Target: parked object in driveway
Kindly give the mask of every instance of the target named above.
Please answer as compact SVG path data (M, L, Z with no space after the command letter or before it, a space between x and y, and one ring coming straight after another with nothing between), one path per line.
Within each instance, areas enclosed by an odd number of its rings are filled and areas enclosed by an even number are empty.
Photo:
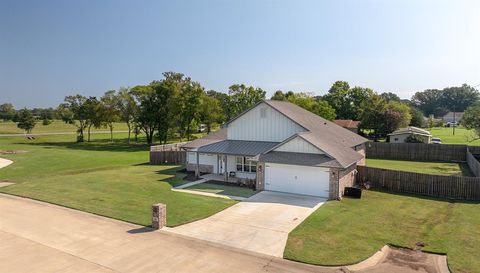
M362 194L362 190L361 188L351 187L345 187L344 192L344 196L346 196L355 198L359 198L360 199Z
M432 138L431 140L431 144L442 144L442 142L440 138Z

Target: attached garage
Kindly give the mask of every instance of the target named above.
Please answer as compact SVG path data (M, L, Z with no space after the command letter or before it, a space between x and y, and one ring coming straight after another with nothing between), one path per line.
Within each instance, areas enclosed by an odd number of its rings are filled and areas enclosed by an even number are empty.
M295 165L267 163L265 165L265 190L275 191L299 194L309 195L329 198L329 169L321 167L314 167Z

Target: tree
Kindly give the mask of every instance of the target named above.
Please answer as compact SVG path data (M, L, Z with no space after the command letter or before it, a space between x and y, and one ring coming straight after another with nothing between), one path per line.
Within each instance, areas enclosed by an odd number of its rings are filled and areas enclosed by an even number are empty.
M380 117L383 117L386 110L386 102L381 96L377 95L372 95L368 100L363 103L362 107L362 111L360 115L360 121L361 119L360 128L361 130L365 129L372 130L376 140L383 133L383 120L380 120Z
M435 125L435 120L433 114L429 115L427 122L427 125L430 130L432 130L432 129Z
M10 103L5 103L0 105L0 119L2 119L5 121L12 120L14 117L16 112L15 111L14 106Z
M91 140L91 127L98 128L102 127L103 116L102 115L102 106L99 100L98 101L96 97L90 97L85 101L84 106L85 110L87 114L86 113L86 117L87 141L90 142Z
M387 102L394 101L401 102L401 100L399 96L394 93L390 92L385 92L379 95Z
M386 106L387 110L390 110L399 114L398 120L394 121L399 123L398 124L390 133L399 128L406 127L410 124L412 118L411 113L411 108L407 105L403 103L394 101L389 101Z
M275 100L284 101L286 100L286 96L281 90L277 90L271 98L271 100Z
M190 78L186 78L185 81L181 85L179 97L180 110L179 117L180 130L182 139L184 136L190 141L191 127L193 121L199 118L199 109L201 101L199 100L204 93L204 88L197 82L193 82Z
M212 125L222 123L224 119L224 113L219 101L215 97L206 95L202 95L200 105L200 121L206 124L207 129L207 133L211 132Z
M331 120L335 119L336 116L335 111L326 101L315 98L313 94L307 93L294 93L290 91L284 95L285 100L295 104L305 109L326 119ZM276 92L281 92L280 90Z
M134 121L136 116L138 112L138 106L135 100L133 93L127 88L121 88L118 92L118 108L120 115L120 120L126 123L128 130L128 144L131 140L131 132Z
M441 90L435 89L428 89L422 92L417 92L412 98L412 103L426 115L432 114L436 116L442 116L450 111L457 112L461 112L479 100L480 96L478 90L468 85L464 84L462 86L456 87L448 87Z
M361 117L362 109L362 105L375 93L372 89L359 87L350 88L348 82L342 81L336 81L332 86L328 92L322 99L326 101L333 107L338 118L343 119L359 120Z
M60 116L61 119L67 123L73 124L77 127L77 131L78 135L77 138L77 142L84 142L84 133L83 135L85 129L88 124L87 122L88 114L87 110L85 106L86 97L76 94L78 95L69 96L65 97L65 102L58 107L57 112Z
M17 127L24 130L27 134L31 133L32 129L35 127L36 121L31 111L26 108L23 108L25 109L21 109L18 113L17 120Z
M111 141L113 144L113 130L115 122L119 121L120 117L120 113L118 109L118 98L114 89L106 92L100 99L101 105L101 117L102 123L106 125L109 128Z
M470 129L474 132L471 137L468 137L468 141L480 140L480 102L478 102L473 105L467 108L461 121L461 123L465 128Z
M216 99L219 103L223 111L224 116L224 120L229 120L233 118L233 111L230 107L230 96L227 94L222 92L218 92L213 90L210 90L206 92L209 97L212 97Z
M132 88L132 93L139 105L139 110L135 122L138 127L145 132L148 144L153 144L153 137L154 133L157 128L158 124L157 119L158 106L157 106L155 93L151 85L144 86L140 85Z
M425 117L422 112L418 109L414 107L410 107L411 118L410 125L411 126L420 127L424 127L425 125Z
M229 119L230 118L234 117L253 106L257 103L265 98L266 92L260 88L256 88L252 86L247 86L243 84L235 84L230 86L228 91L230 98L229 103L229 107L231 110Z

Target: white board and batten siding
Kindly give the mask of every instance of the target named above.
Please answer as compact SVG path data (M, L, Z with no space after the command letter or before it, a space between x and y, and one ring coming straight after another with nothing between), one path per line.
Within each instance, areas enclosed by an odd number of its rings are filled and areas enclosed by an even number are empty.
M261 103L243 115L242 115L228 125L228 133L227 138L233 140L263 141L280 142L297 133L305 131L305 129L265 103Z
M291 165L266 163L265 172L265 190L307 195L323 197L324 198L329 198L329 170L328 168Z
M199 156L199 160L200 164L205 165L212 165L213 167L214 172L216 172L217 168L217 155L211 154L204 154L200 153ZM187 152L187 164L196 164L196 152Z
M297 136L280 146L273 151L286 152L306 153L313 154L325 154L325 153L311 144L300 137Z

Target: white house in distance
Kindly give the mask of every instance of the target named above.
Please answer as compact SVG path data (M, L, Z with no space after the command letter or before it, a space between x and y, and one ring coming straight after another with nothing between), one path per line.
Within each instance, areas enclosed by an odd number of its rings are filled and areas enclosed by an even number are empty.
M242 179L255 179L257 189L325 197L331 199L335 199L343 195L344 187L353 185L355 177L357 165L364 165L365 159L365 144L368 140L356 134L291 103L282 101L264 100L223 125L221 130L205 137L188 143L182 147L187 150L187 170L205 173L222 174L225 180L233 176Z
M444 122L445 123L459 123L459 121L463 118L464 112L449 112L443 116L442 119Z
M408 137L414 135L418 137L424 141L422 142L427 143L427 144L431 142L432 136L430 132L426 130L419 128L411 126L406 128L401 128L388 135L389 137L389 142L394 143L405 143Z

